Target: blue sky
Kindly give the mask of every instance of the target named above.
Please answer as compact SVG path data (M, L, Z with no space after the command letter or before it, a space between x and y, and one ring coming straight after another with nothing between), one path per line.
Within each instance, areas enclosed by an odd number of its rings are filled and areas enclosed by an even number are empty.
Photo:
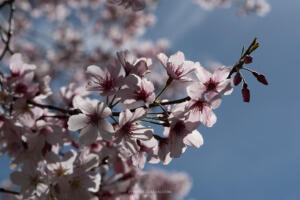
M216 112L218 120L213 128L200 127L200 131L203 135L205 142L204 146L199 149L190 149L179 159L173 160L165 169L187 172L193 178L193 187L187 199L224 200L300 200L300 136L299 125L300 97L298 83L300 71L299 63L300 31L300 0L269 0L273 10L264 18L253 15L243 18L237 18L236 9L217 9L211 12L207 12L198 7L189 0L161 0L160 4L155 12L158 16L158 24L149 30L145 37L149 39L167 38L171 39L172 51L182 50L187 58L194 61L200 61L203 65L210 61L217 61L227 65L233 65L238 58L243 44L248 45L256 35L262 45L254 55L254 63L250 66L257 71L265 74L270 84L268 87L260 84L251 76L247 76L251 93L251 104L242 103L240 88L236 88L233 94L224 98L222 105ZM7 170L8 166L6 158L1 158L0 180L8 177Z
M242 103L240 88L236 88L233 94L224 98L222 105L216 112L218 120L213 128L200 127L200 131L204 137L204 146L199 149L190 149L179 159L174 160L163 169L185 171L193 178L193 187L187 199L222 200L300 200L300 136L299 121L300 101L299 79L300 69L299 65L300 29L300 0L269 0L273 10L264 18L253 15L243 18L237 17L235 8L227 9L219 9L209 12L204 11L193 4L191 0L174 0L170 1L162 0L156 12L158 16L158 24L149 30L145 38L154 39L165 37L170 39L173 52L180 50L184 52L187 58L205 64L210 61L217 61L227 65L232 65L237 61L243 44L248 45L256 35L262 47L254 53L254 62L250 67L265 74L269 82L268 88L257 82L253 76L247 76L251 93L251 104Z

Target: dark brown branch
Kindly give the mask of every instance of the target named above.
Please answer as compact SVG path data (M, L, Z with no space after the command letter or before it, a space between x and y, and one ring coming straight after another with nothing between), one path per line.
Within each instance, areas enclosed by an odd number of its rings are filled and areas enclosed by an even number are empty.
M0 188L0 193L4 193L11 194L18 195L21 193L14 191L9 190L2 188Z
M80 112L80 110L69 110L57 107L52 105L48 105L37 103L31 100L29 100L26 102L30 105L36 106L37 107L44 108L52 110L59 111L59 112L71 115L79 114Z
M69 110L58 107L52 105L48 105L37 103L31 100L29 100L26 102L30 105L32 105L38 107L52 110L56 111L70 115L75 115L81 113L81 111L77 109L73 110ZM187 97L180 99L171 101L163 102L155 102L149 105L149 108L158 107L156 106L163 105L169 105L182 103L188 101L192 99L188 96ZM119 116L120 112L112 112L112 116ZM64 118L67 116L55 116L54 117ZM133 112L137 109L131 109L132 113ZM143 108L147 108L145 105Z

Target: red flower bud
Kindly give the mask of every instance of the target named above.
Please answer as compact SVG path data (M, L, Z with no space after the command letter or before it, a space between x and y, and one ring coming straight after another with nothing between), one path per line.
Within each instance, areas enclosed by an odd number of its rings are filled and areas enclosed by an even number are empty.
M246 83L244 83L243 85L242 94L244 103L245 102L250 102L250 90L248 88Z
M233 82L235 86L239 85L239 84L242 80L241 74L239 72L237 73L236 74L234 78Z
M253 58L251 57L253 56L247 55L244 57L244 63L247 64L253 63L252 62Z
M265 85L268 85L268 83L264 75L263 74L259 74L255 72L251 73L255 76L258 81Z

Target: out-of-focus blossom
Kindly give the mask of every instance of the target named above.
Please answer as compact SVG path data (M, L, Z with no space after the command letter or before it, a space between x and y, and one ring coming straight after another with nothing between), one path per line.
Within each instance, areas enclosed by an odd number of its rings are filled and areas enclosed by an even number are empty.
M146 7L146 3L145 0L108 0L108 2L113 4L122 5L126 8L127 8L131 7L134 11L138 11L144 9Z

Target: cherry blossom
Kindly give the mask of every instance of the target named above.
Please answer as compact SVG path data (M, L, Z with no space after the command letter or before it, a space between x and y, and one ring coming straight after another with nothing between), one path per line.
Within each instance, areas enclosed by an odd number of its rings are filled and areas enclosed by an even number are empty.
M68 125L69 130L75 131L80 129L79 139L82 144L89 145L96 141L100 137L106 140L112 140L113 132L113 128L111 124L105 119L111 115L111 110L102 102L94 100L85 99L85 100L80 97L76 97L73 102L74 106L82 111L82 114L74 115L69 118Z
M146 112L143 108L139 108L133 113L128 109L121 113L119 119L119 126L120 126L117 132L116 133L116 141L114 142L121 143L127 149L132 153L138 152L139 148L139 147L137 143L137 140L150 140L152 137L153 129L149 127L145 127L137 123L137 122L145 116Z
M142 77L148 72L148 67L152 64L152 60L151 59L143 58L136 59L132 54L130 54L128 50L124 51L117 52L117 56L119 61L123 67L127 76L130 74L135 74Z
M207 98L204 91L206 90L205 85L204 85L200 83L194 83L187 88L187 94L191 97L191 101L188 104L188 108L190 111L189 116L189 120L193 122L200 122L209 127L212 127L216 122L217 118L212 109L216 109L221 103L221 99L219 96L215 96L211 99Z
M87 73L91 75L92 79L88 82L87 89L91 91L97 91L103 96L109 96L115 94L118 90L122 82L123 77L120 73L120 69L121 70L120 66L115 63L116 64L111 64L107 66L107 67L103 69L97 66L93 65L88 67L87 69Z
M201 66L200 66L196 69L195 73L198 79L204 87L198 92L202 93L206 93L205 95L210 99L217 95L227 95L231 94L233 90L231 86L231 80L227 78L231 69L227 67L221 67L217 69L212 73L208 71Z
M178 51L178 52L168 58L165 54L161 53L157 55L157 57L163 66L166 70L168 74L169 78L169 80L176 80L185 82L187 81L191 81L193 80L185 76L187 75L195 70L200 64L201 63L195 63L191 61L186 61L185 58L184 54L182 52Z
M169 116L170 126L165 128L164 133L165 136L168 136L169 139L170 157L174 158L178 158L185 150L187 144L188 145L193 146L199 148L203 144L203 140L202 136L197 130L199 124L195 122L187 120L187 117L185 109L185 103L181 104L179 104L175 106L174 107L171 111L171 115Z
M153 103L155 99L154 87L152 83L145 78L141 78L138 76L134 75L130 75L125 81L126 87L125 87L119 91L118 95L121 99L122 102L129 108L136 108L144 105L149 106L149 104Z

